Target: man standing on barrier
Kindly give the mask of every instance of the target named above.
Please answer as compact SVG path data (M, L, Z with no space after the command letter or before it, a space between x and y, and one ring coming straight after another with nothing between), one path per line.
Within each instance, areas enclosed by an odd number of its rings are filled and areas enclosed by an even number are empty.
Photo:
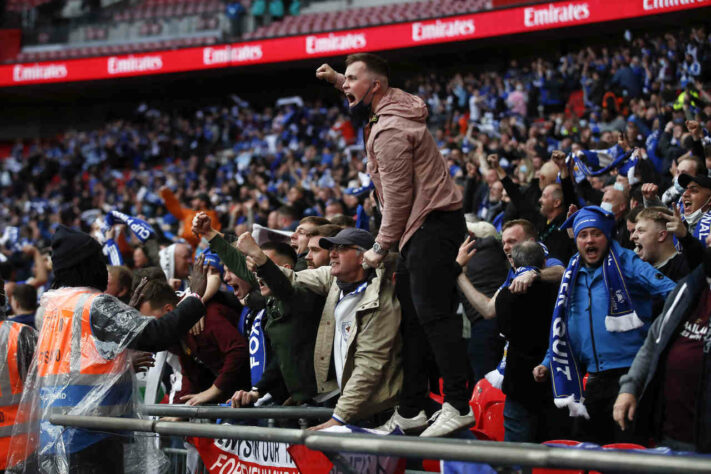
M368 168L382 212L382 222L374 244L363 256L368 267L378 268L390 250L401 250L396 275L396 293L402 307L403 356L404 378L399 408L382 428L389 431L398 426L405 431L425 430L422 436L443 436L474 424L475 420L468 402L467 378L469 370L465 343L462 337L462 320L456 313L457 300L456 281L459 270L455 260L466 230L462 209L462 196L449 173L447 165L426 125L427 108L422 99L389 85L389 67L385 60L373 54L361 53L347 56L345 75L339 74L326 64L317 69L316 76L333 84L346 95L353 121L363 128L368 160ZM430 348L444 382L445 402L434 422L430 427L424 411L428 389L426 365Z

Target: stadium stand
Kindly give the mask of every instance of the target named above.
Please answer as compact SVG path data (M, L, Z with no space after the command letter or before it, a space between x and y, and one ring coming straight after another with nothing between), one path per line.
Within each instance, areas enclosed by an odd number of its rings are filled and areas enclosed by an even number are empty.
M136 3L119 2L100 11L97 17L80 17L69 24L66 38L57 42L53 26L39 26L36 31L25 35L22 49L16 58L4 62L32 62L172 49L218 44L228 39L228 21L224 3L218 0L199 1L183 0L143 0ZM260 19L258 28L254 16L248 15L240 20L245 26L241 39L248 40L332 31L346 28L363 27L475 12L492 8L492 0L442 0L400 1L361 7L360 3L344 8L341 1L314 2L299 15L288 15L281 19ZM8 11L20 12L40 5L41 1L36 0L31 5L13 0L8 6ZM251 2L243 0L242 5L248 13Z
M492 8L491 0L452 0L434 1L426 0L415 2L407 2L342 10L322 11L315 13L303 13L297 16L290 16L266 26L259 27L252 33L245 33L245 39L252 39L284 36L307 33L315 33L355 27L364 27L403 21L409 21L463 13L469 13Z

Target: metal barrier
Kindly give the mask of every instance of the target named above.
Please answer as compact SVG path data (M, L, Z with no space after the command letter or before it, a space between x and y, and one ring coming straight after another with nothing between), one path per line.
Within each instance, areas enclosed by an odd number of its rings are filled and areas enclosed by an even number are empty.
M148 416L165 416L185 418L227 419L329 419L333 413L333 409L310 407L252 408L236 408L209 406L197 406L175 405L157 404L159 405L145 405L139 408L139 413Z
M711 473L711 462L706 458L687 456L669 456L631 452L597 451L570 449L531 444L444 439L429 439L405 436L383 436L359 434L340 434L292 429L171 422L118 418L62 415L51 415L50 422L54 424L106 431L131 431L152 432L164 435L194 436L221 439L229 438L302 444L312 449L328 453L349 452L378 455L395 455L405 457L464 461L501 465L516 465L547 468L583 469L604 471L611 470L626 472L669 473Z
M168 472L171 474L186 474L188 471L188 465L187 461L188 449L165 447L162 450L167 457L170 463L170 469ZM200 462L199 462L197 474L209 474L207 468Z

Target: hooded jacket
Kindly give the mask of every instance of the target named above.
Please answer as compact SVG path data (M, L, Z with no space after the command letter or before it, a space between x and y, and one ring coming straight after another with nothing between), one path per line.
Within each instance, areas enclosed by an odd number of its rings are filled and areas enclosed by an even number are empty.
M697 305L704 288L708 284L706 276L709 272L708 262L704 261L704 265L700 265L685 278L680 281L675 289L667 298L664 310L651 326L644 343L638 352L627 374L620 378L620 393L631 393L640 401L635 420L638 425L634 428L639 431L651 430L651 434L657 439L662 439L663 385L661 381L668 351L679 332L680 327L688 318ZM706 453L711 452L711 395L708 387L711 387L711 331L704 337L704 350L703 365L696 398L695 426L693 428L695 448L700 452ZM650 420L652 426L646 426Z
M401 250L409 239L424 222L428 214L434 211L454 211L462 208L462 194L449 173L447 164L426 125L428 113L426 105L421 98L391 87L380 100L365 131L368 172L373 181L383 217L376 241L385 249L390 249L398 242ZM345 78L340 74L335 85L341 90Z

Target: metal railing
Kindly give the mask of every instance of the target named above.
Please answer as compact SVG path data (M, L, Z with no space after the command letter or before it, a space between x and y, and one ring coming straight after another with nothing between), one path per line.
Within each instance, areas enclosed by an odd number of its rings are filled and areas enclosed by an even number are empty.
M305 445L309 448L327 453L337 453L348 452L377 455L394 455L411 458L452 460L500 465L514 465L549 468L586 469L603 471L612 470L626 472L667 473L711 473L711 463L708 458L689 456L670 456L633 452L597 451L554 447L542 445L448 439L429 439L405 436L384 436L360 434L341 434L293 429L227 425L220 425L118 418L62 415L51 415L50 422L54 424L106 431L128 431L151 432L163 435L193 436L221 439L237 439L280 442Z
M197 406L175 405L157 404L155 405L145 405L139 408L139 413L148 416L165 416L185 418L230 419L305 419L309 420L318 419L329 419L333 413L333 409L310 407L251 408L237 408L206 406Z

